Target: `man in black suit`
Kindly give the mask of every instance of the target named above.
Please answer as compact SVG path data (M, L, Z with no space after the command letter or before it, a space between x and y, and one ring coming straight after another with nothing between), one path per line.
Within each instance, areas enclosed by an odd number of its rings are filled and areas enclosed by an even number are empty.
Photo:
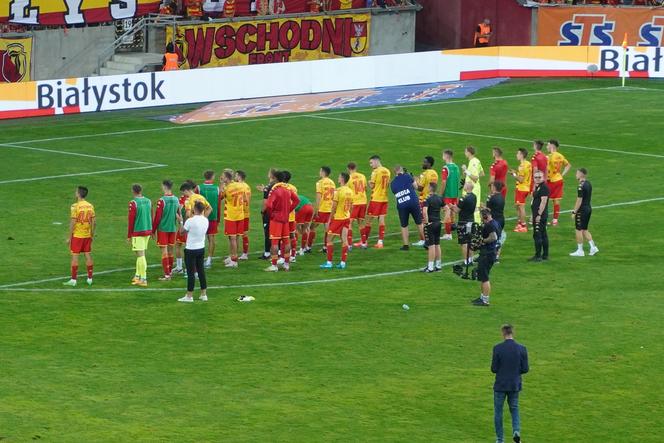
M505 323L501 328L504 341L493 348L491 371L496 374L494 386L494 420L496 435L496 443L504 443L503 426L503 407L506 397L512 419L513 441L517 443L521 442L520 431L520 422L518 402L519 393L522 388L522 380L521 375L529 372L528 357L526 347L516 342L513 338L513 326Z

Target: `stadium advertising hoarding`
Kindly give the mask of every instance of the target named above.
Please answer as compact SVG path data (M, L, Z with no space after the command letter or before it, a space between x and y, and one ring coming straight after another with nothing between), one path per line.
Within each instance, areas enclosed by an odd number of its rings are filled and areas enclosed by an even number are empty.
M599 7L540 7L538 11L538 44L544 46L607 46L620 45L626 33L629 46L662 46L664 38L664 9Z
M237 16L248 16L256 13L259 15L272 15L315 12L321 7L316 3L310 0L204 0L203 5L203 11L208 15L214 17L221 17L227 15L232 11L232 15ZM368 5L366 0L330 0L327 4L327 10L338 10L364 8Z
M10 38L4 38L0 37L0 83L6 83L27 82L31 80L32 52L32 37Z
M295 63L278 63L231 67L54 80L7 84L0 84L0 118L10 118L123 109L326 92L357 89L501 77L619 77L622 73L623 48L619 47L492 47L473 49L306 61ZM664 51L658 47L631 47L627 53L627 76L632 77L664 78Z
M181 69L245 65L362 56L368 55L371 14L355 14L353 15L317 16L302 18L290 18L232 23L180 26L176 27L175 44ZM173 41L173 28L167 28L167 42Z
M8 22L29 25L68 25L97 23L130 18L158 12L161 0L0 0L0 22Z

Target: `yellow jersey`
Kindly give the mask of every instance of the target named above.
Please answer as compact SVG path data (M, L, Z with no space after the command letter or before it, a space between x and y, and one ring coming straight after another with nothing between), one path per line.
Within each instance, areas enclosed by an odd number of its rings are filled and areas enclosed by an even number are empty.
M225 185L222 195L222 197L225 201L224 210L224 220L233 221L245 220L244 211L245 189L240 183L234 182Z
M563 180L562 172L564 168L569 164L568 160L560 153L556 151L552 153L548 156L547 177L548 181L555 182Z
M338 188L334 193L333 201L336 202L336 209L332 219L336 220L346 220L350 218L353 201L353 192L349 186L345 185Z
M238 182L238 184L242 187L243 191L243 209L244 219L248 219L250 215L250 207L251 187L245 182Z
M199 194L195 193L188 197L185 203L185 209L187 217L193 216L195 203L199 201L203 203L205 209L211 208L211 206L205 197Z
M518 167L517 175L522 178L522 182L517 182L516 188L518 191L527 192L531 192L532 172L532 165L530 161L522 160Z
M381 166L375 169L374 169L371 175L370 183L373 184L373 187L371 195L371 201L378 202L388 202L387 193L389 185L391 174L388 168Z
M318 208L318 212L329 213L331 210L333 198L334 196L335 184L328 176L319 180L316 184L316 193L321 195L320 203Z
M296 196L298 192L298 191L296 187L293 185L289 183L288 183L285 185L287 189L291 190ZM294 210L289 214L289 222L295 222L296 220L296 214Z
M367 204L367 198L366 193L367 183L365 175L357 172L350 173L350 178L348 186L353 193L353 205L363 205Z
M72 236L78 238L92 238L92 222L95 217L95 213L93 205L83 199L71 205L71 217L74 221L74 226L72 232Z
M420 203L424 201L430 196L429 187L431 183L438 183L438 173L433 169L425 169L419 177L417 181L417 186L424 188L420 191L418 191L419 199Z

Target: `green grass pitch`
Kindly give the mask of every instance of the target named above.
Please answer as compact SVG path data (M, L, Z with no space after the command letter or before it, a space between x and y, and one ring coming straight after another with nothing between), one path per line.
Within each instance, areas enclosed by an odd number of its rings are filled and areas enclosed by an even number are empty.
M525 80L508 82L463 99L419 106L318 113L333 120L297 115L182 127L148 118L192 108L154 109L2 122L0 138L0 249L3 260L0 280L0 441L142 441L213 442L318 441L493 442L491 347L498 342L501 322L514 323L518 340L528 347L532 364L521 396L522 434L527 442L661 442L664 429L662 264L664 260L662 230L664 149L662 134L664 83L632 80L630 88L618 89L615 80ZM493 295L490 309L474 308L468 301L479 294L478 283L459 280L447 266L442 273L427 275L415 271L427 260L422 250L401 251L395 210L390 211L385 250L351 251L347 270L320 271L321 253L299 259L291 273L266 274L255 255L236 270L226 270L218 260L209 275L210 303L178 304L185 281L157 282L159 267L149 268L149 290L135 290L129 283L135 259L125 243L127 203L132 182L143 183L146 197L157 199L162 178L200 180L204 169L242 168L252 186L264 182L268 167L289 168L300 191L312 198L319 166L331 165L334 177L352 159L368 174L368 157L377 152L389 167L399 163L418 171L423 155L433 155L440 171L442 148L454 148L460 164L464 145L475 144L487 172L492 145L502 146L512 167L517 147L531 148L528 139L557 137L573 167L588 167L594 189L592 230L601 253L579 260L567 256L575 247L571 215L562 215L560 226L551 230L551 261L540 265L525 262L532 252L532 236L509 232L502 263L492 270ZM77 184L87 185L99 219L94 251L96 276L93 287L62 288L70 261L66 244L68 209ZM252 204L251 249L259 251L263 237L258 215L260 198L256 193ZM572 173L566 177L565 211L573 207L575 186ZM461 256L454 242L443 242L443 261L453 261ZM152 242L147 263L158 265L159 252ZM233 301L243 293L257 298L250 305ZM227 241L219 236L219 256L227 252ZM509 184L508 203L513 201L513 183ZM71 156L65 152L85 153L96 157ZM58 152L22 149L11 144ZM505 215L515 216L509 204Z

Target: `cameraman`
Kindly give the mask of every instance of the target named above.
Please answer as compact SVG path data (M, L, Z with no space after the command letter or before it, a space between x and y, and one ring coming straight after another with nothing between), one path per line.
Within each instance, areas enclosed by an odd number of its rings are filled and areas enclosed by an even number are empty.
M480 211L480 215L483 223L481 232L482 237L478 262L478 279L481 283L481 294L479 298L473 300L472 304L476 306L489 306L489 300L491 289L489 278L489 274L492 267L496 260L496 253L498 241L502 230L498 222L492 218L491 211L485 208Z
M422 220L422 212L419 203L417 192L415 188L413 177L402 166L398 165L394 168L396 176L390 186L392 192L397 200L397 207L399 215L403 245L399 250L409 250L409 233L408 229L409 221L409 217L412 217L418 229L421 238L424 238L424 234Z
M457 232L458 230L458 242L461 246L462 257L465 265L472 264L473 259L469 249L471 232L474 221L474 215L477 204L477 196L472 192L475 185L472 180L466 180L463 187L465 194L456 205L450 207L452 211L459 214Z

